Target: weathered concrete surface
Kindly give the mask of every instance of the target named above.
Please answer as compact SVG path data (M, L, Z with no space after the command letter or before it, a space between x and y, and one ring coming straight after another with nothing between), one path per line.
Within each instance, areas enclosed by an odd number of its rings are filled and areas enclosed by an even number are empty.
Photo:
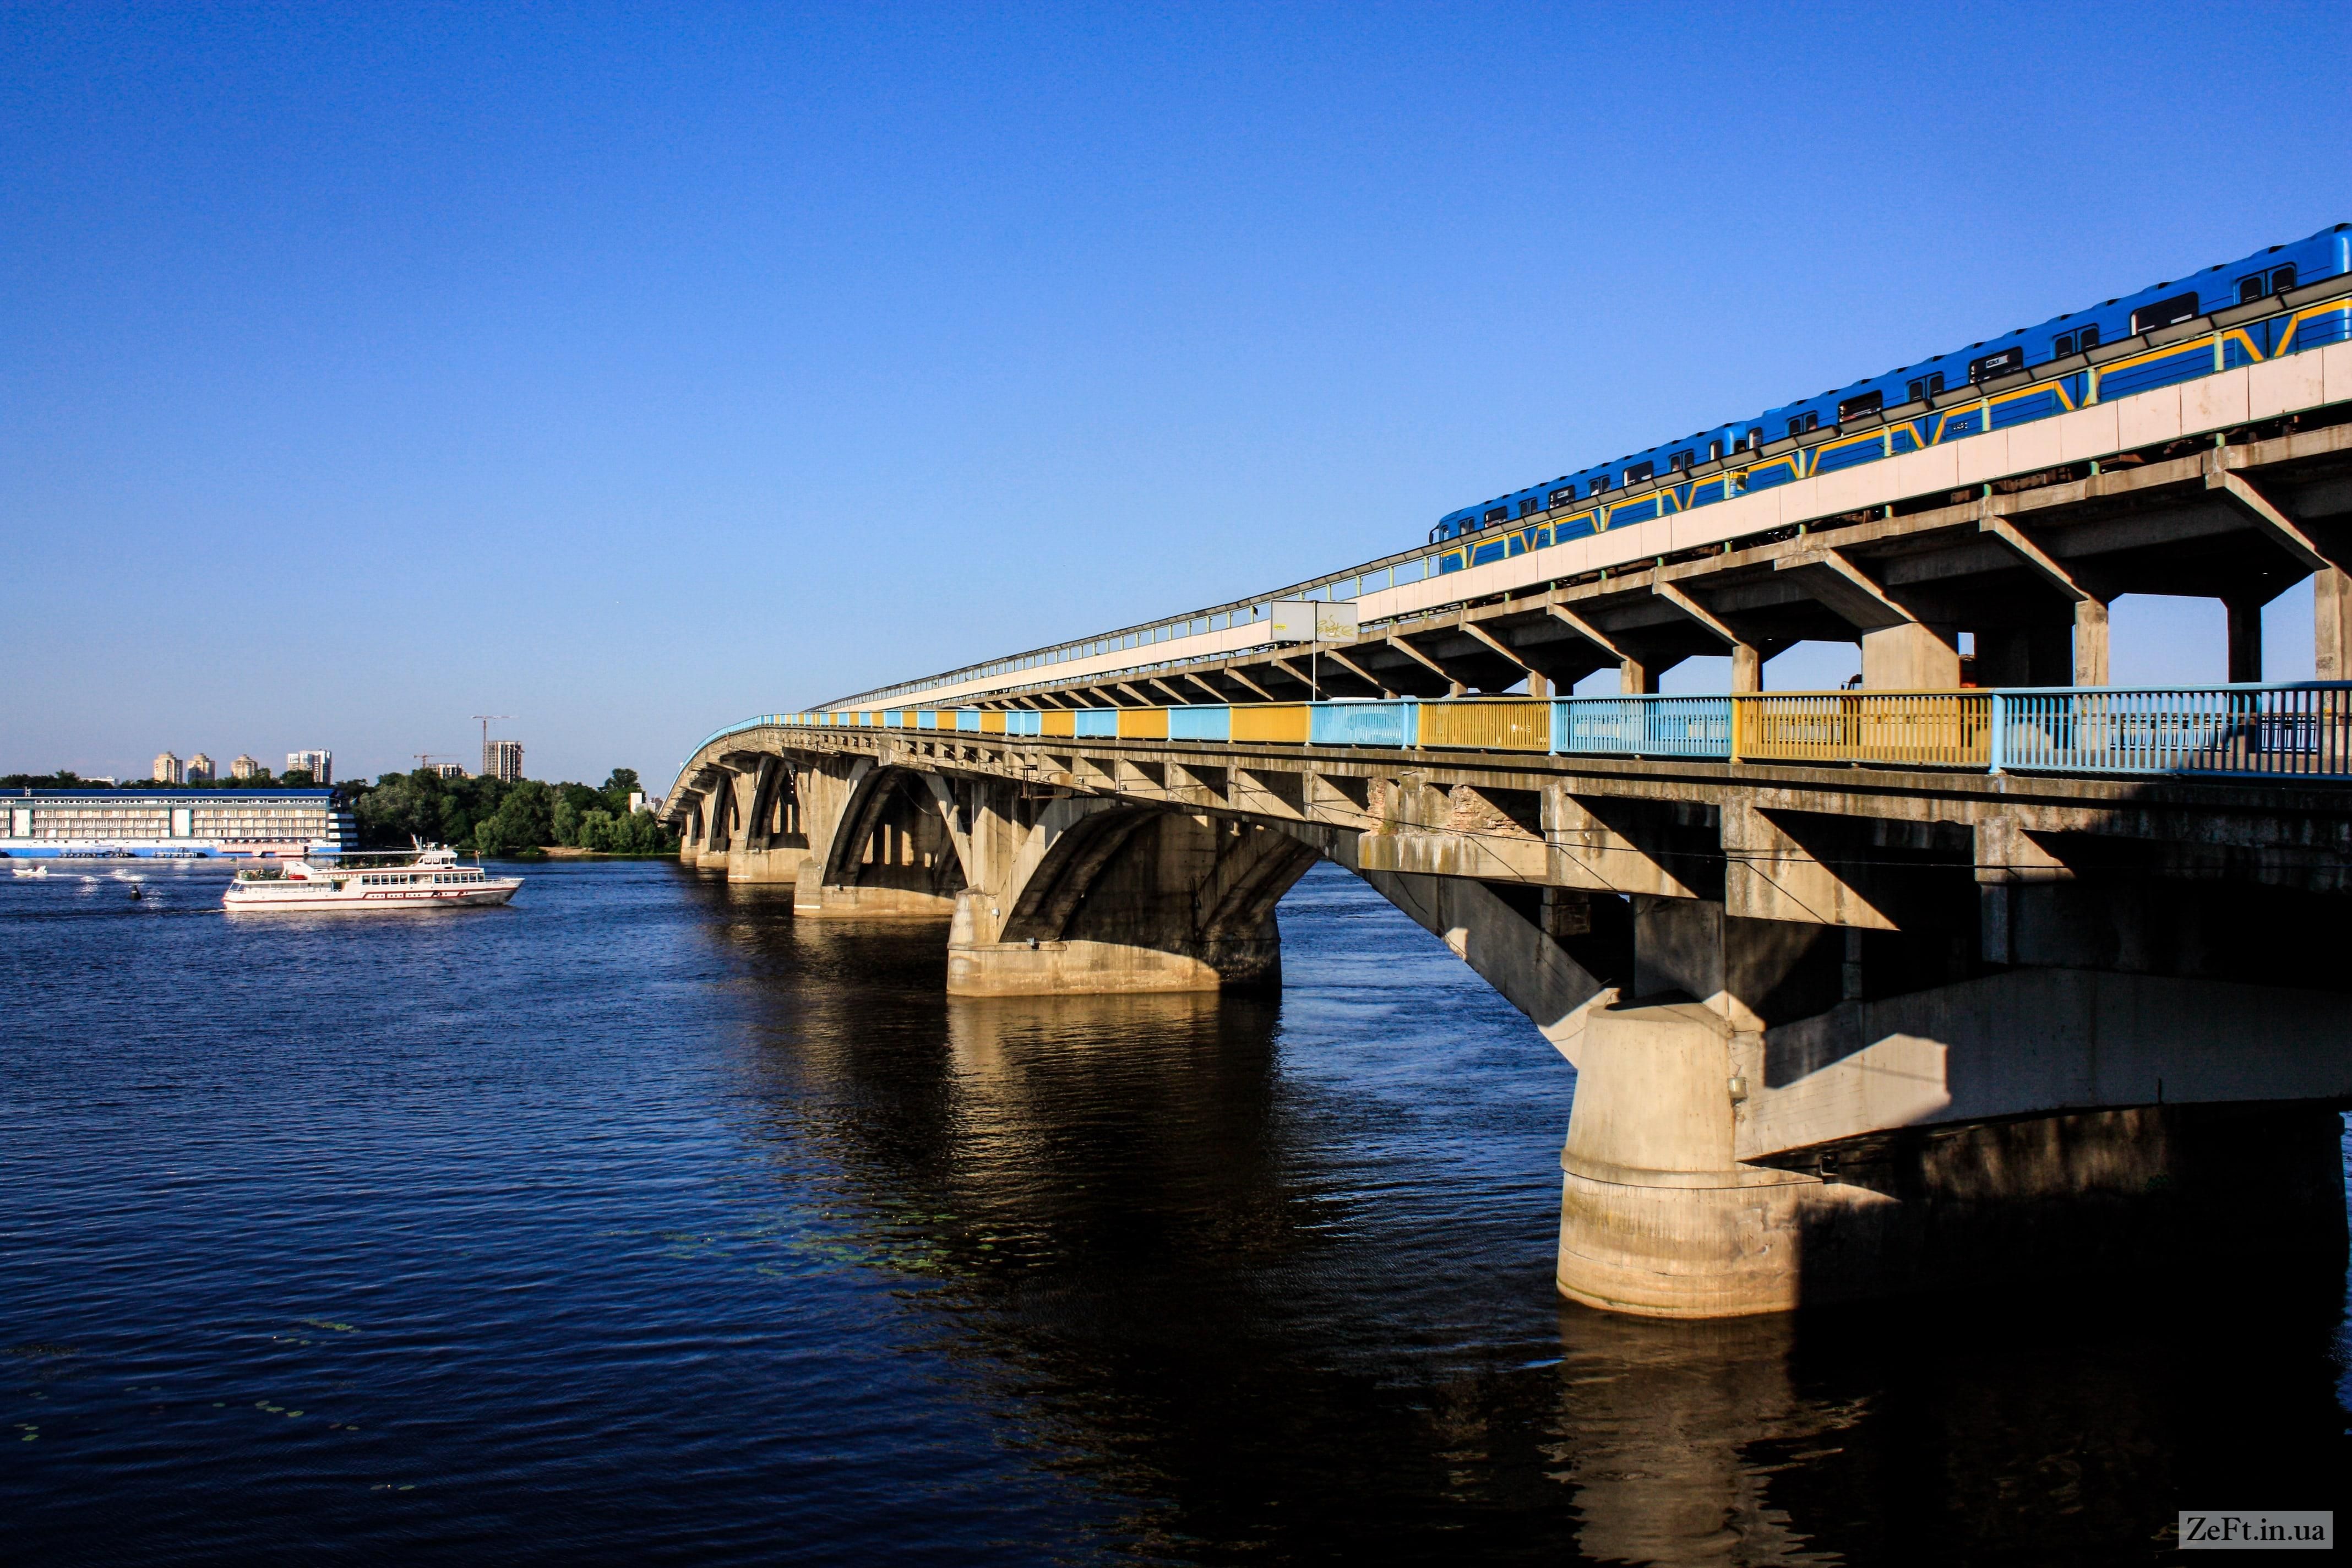
M958 900L950 939L949 992L961 996L1201 990L1278 985L1280 946L1274 905L1318 856L1311 847L1282 832L1175 812L1140 810L1097 799L1068 797L1030 803L1001 791L979 791L958 803L957 818L970 823L959 839L972 876Z
M950 921L956 907L955 898L914 889L887 886L839 886L803 879L794 883L793 914L806 919L906 919L919 921Z
M2050 1110L2264 1100L2352 1100L2352 1010L2339 994L2163 976L2063 969L2024 969L1874 1001L1853 1001L1746 1038L1731 1069L1750 1086L1737 1117L1736 1156L1746 1161L1896 1127L1985 1121Z
M1721 1014L1696 1003L1599 1009L1584 1025L1577 1093L1561 1162L1564 1176L1557 1282L1564 1294L1591 1305L1654 1316L1721 1317L1788 1309L1802 1300L1795 1239L1812 1210L1869 1202L1867 1195L1792 1172L1740 1165L1733 1159L1730 1030Z
M724 852L724 871L730 882L782 885L797 883L809 853L805 847L730 849Z
M1027 943L982 943L950 941L948 994L961 996L994 996L1214 992L1231 985L1279 984L1279 942L1269 936L1239 950L1232 945L1202 953L1129 943L1076 941Z
M2262 1258L2266 1268L2341 1269L2347 1247L2339 1117L2328 1102L2137 1107L1927 1126L1814 1151L1806 1162L1774 1164L1743 1159L1736 1126L1748 1085L1728 1018L1715 1009L1689 1003L1597 1010L1588 1021L1563 1168L1558 1281L1564 1295L1596 1307L1652 1316L1716 1318L1928 1290L1982 1290L2012 1280L2105 1285L2160 1279L2202 1251L2223 1244Z

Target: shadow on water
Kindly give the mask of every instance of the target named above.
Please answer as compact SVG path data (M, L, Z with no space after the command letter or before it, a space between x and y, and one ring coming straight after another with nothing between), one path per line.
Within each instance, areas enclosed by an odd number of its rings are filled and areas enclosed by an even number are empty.
M709 889L756 995L749 1067L764 1136L835 1161L848 1224L899 1272L998 1415L1005 1440L1114 1501L1118 1552L1206 1561L1515 1561L1687 1563L2154 1562L2176 1509L2226 1492L2276 1507L2325 1506L2346 1472L2343 1279L2141 1300L1930 1301L1707 1324L1631 1321L1560 1302L1549 1285L1558 1144L1573 1077L1515 1014L1370 891L1326 868L1285 902L1287 984L1284 996L946 1000L941 928L794 922L781 895Z

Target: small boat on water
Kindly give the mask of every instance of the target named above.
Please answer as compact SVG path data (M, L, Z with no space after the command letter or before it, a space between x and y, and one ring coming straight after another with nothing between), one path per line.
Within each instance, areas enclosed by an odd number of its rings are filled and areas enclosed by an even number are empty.
M521 886L520 878L489 876L479 865L462 865L454 848L419 844L413 851L350 855L332 861L294 860L276 866L243 868L222 896L227 910L405 910L505 905Z
M29 866L18 865L11 868L13 876L19 878L46 878L48 874L47 865L36 864Z

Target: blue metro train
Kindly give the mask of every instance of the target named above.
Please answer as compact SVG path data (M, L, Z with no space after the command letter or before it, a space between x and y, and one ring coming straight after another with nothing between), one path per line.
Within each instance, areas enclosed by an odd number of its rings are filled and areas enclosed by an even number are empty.
M2225 332L2221 365L2207 337L2191 347L2148 341L2144 334L2240 305L2260 303L2352 272L2352 225L2341 225L2181 279L2167 281L1870 379L1726 424L1447 513L1431 531L1430 542L1462 538L1464 548L1443 554L1440 569L1451 571L1816 474L2067 411L2088 401L2093 372L2101 401L2352 337L2352 310L2339 298L2305 310L2280 306Z

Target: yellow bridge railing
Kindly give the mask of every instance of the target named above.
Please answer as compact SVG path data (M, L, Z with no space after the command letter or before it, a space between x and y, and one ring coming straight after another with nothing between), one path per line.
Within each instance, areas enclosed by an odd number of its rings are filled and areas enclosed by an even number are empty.
M1989 692L1832 692L1732 697L1731 760L1860 763L1974 768L1985 767L1990 759L1993 703Z

